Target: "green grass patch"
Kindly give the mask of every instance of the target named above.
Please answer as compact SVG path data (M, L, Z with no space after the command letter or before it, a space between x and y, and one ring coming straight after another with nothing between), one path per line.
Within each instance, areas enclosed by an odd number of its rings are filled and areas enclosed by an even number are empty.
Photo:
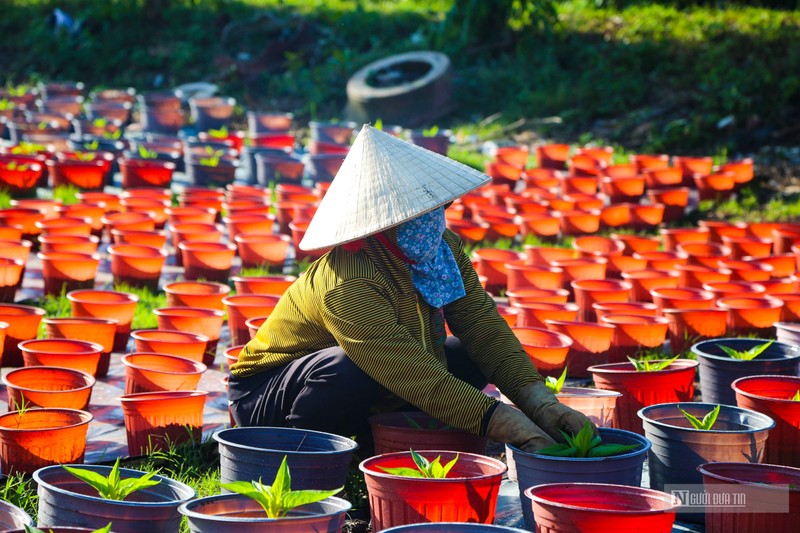
M155 293L146 288L134 287L127 284L116 284L112 290L133 294L139 297L133 319L130 327L135 330L140 329L152 329L158 327L157 318L152 311L156 309L166 307L166 294L162 291Z

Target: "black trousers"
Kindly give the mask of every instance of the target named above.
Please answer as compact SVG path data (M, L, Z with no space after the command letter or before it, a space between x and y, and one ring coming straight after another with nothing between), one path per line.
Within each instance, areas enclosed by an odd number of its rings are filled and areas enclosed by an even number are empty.
M367 419L374 403L384 389L350 360L340 347L332 347L309 354L280 367L243 379L229 377L229 403L234 420L238 426L263 426L294 427L322 431L355 438L362 448L371 448L370 428ZM444 346L449 372L481 390L487 385L487 380L470 358L456 337L448 337ZM408 410L417 409L409 405Z

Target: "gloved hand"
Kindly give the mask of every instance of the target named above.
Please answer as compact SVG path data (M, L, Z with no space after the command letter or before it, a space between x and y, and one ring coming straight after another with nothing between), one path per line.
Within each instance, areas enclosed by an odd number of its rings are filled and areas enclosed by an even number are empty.
M551 437L535 424L522 412L508 405L502 403L497 406L488 424L486 436L494 441L511 444L524 451L532 453L555 443Z
M575 434L581 430L586 423L592 424L596 435L597 429L587 416L582 413L560 403L552 392L546 386L543 382L537 382L524 386L519 392L516 399L516 404L527 417L552 438L559 442L565 442L560 430L568 434Z

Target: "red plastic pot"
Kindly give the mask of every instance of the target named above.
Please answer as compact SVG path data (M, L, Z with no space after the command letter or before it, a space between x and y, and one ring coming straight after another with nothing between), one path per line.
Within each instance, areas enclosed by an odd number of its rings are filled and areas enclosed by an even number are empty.
M50 252L68 252L89 254L93 254L97 252L99 241L98 236L59 235L40 235L38 239L41 251L45 253Z
M675 271L669 270L663 270L647 269L644 270L628 272L622 274L622 278L630 282L632 286L632 291L631 296L633 301L642 301L647 302L652 301L651 290L659 288L674 288L678 287L679 277Z
M180 251L186 279L191 280L203 279L209 281L226 282L230 276L230 272L236 252L236 246L229 243L198 241L182 241L178 247Z
M690 188L682 187L668 188L658 190L651 190L647 191L647 197L652 204L660 204L664 206L662 218L664 223L670 223L680 220L683 216L689 201Z
M111 353L114 347L115 336L117 329L117 319L112 319L85 317L44 318L42 321L44 325L47 338L52 339L70 339L86 341L101 345L103 349L95 374L99 378L106 377L109 367Z
M563 282L565 288L571 288L571 282L578 280L591 279L605 279L608 260L603 257L591 257L587 258L583 258L556 260L551 261L551 265L562 269L563 273Z
M69 339L32 339L18 343L22 354L25 367L38 366L55 366L79 370L95 376L104 346L92 342Z
M276 220L275 215L269 212L263 213L248 213L236 214L225 217L222 220L227 229L227 234L229 241L234 241L236 236L242 233L271 233Z
M89 254L74 252L41 252L36 255L41 262L44 294L57 296L63 293L81 289L90 289L94 288L95 279L100 261L100 256L96 254Z
M208 366L212 365L216 356L217 347L225 317L224 311L217 309L182 307L167 307L154 310L153 314L157 317L158 329L163 330L175 330L205 336L208 340L202 362Z
M615 330L613 326L590 322L549 320L543 321L547 329L567 336L573 341L569 349L566 363L569 377L585 378L589 376L587 369L590 365L601 364L607 362L607 353L610 347Z
M562 170L566 168L566 163L569 158L570 146L567 144L546 144L535 147L535 155L539 167L546 169Z
M285 264L290 246L292 242L291 236L282 234L264 233L238 233L234 239L243 268L257 267L263 265L274 267L281 267Z
M162 450L166 450L173 446L192 441L199 445L202 436L203 412L207 391L159 391L120 395L126 431L129 455L142 455Z
M797 261L797 255L793 253L785 253L783 254L775 254L767 256L757 257L745 256L743 260L751 261L752 260L757 261L762 264L772 266L772 277L777 278L782 278L794 275L798 268Z
M694 227L692 228L666 228L659 230L663 243L664 250L671 251L676 251L679 244L691 242L696 243L707 243L710 236L710 232L708 228L700 227Z
M178 281L170 283L164 285L163 289L166 295L167 305L171 307L191 307L224 310L223 299L229 294L231 290L229 286L225 284L213 282L189 281Z
M741 281L730 281L726 282L710 282L706 283L701 287L705 290L713 293L716 300L726 297L740 296L745 297L763 294L766 292L766 287L760 284L756 283Z
M694 288L704 288L705 283L725 283L731 280L732 271L719 267L715 268L698 265L678 265L675 269L679 276L679 286Z
M509 304L513 306L519 304L535 302L538 303L566 303L569 297L569 291L560 288L554 289L524 288L514 291L507 291L506 294Z
M41 235L51 235L55 234L70 235L77 235L88 236L92 231L91 221L87 218L83 218L67 216L61 216L57 218L47 219L35 222L39 230Z
M645 260L645 270L650 270L673 271L677 265L687 264L688 260L687 256L678 251L673 252L667 251L655 251L651 252L634 253L633 257Z
M214 224L195 222L182 222L169 226L173 246L176 251L175 255L176 265L183 266L182 259L183 255L180 250L181 243L191 241L220 242L224 233L224 227L219 224Z
M606 364L593 366L588 369L591 374L596 388L615 391L622 394L617 403L617 414L620 428L643 435L642 421L637 414L641 408L661 403L690 402L694 400L694 382L698 361L680 359L675 361L666 368L658 371L637 371L631 362Z
M172 181L172 177L176 167L174 163L155 159L136 159L120 158L118 162L120 170L122 186L125 189L140 187L169 187Z
M618 485L582 483L556 483L531 487L525 490L525 494L532 502L537 531L597 533L609 531L631 533L641 532L656 533L671 533L676 514L681 502L676 496L662 492L643 488Z
M233 276L231 279L238 294L265 294L281 296L297 279L297 277L288 275L276 275L274 276Z
M397 452L405 452L411 449L416 451L445 449L451 451L478 454L485 454L488 439L471 433L453 428L436 420L424 412L416 411L407 412L390 412L377 414L368 417L375 446L375 455Z
M17 288L21 286L24 274L25 262L21 259L16 258L0 257L0 302L7 302L9 303L14 302Z
M769 296L731 296L717 299L717 306L728 311L727 320L729 334L765 336L771 337L774 330L774 324L780 321L783 304L782 300Z
M505 464L495 459L476 454L460 453L459 458L446 478L409 478L386 473L380 468L415 467L409 451L373 456L361 462L359 468L364 474L370 501L372 528L377 531L405 524L439 521L493 523L502 475L508 470ZM450 451L428 451L421 454L431 461L439 455L444 465L455 457L457 453Z
M276 306L280 298L278 295L236 295L226 297L222 300L228 315L228 324L231 345L235 345L244 344L249 341L249 331L245 323L247 319L257 317L268 316Z
M0 325L5 323L6 327L0 327L0 334L3 338L2 366L6 367L10 366L15 367L23 366L22 353L18 346L20 342L36 338L40 322L46 313L44 309L25 305L0 303Z
M552 319L552 320L573 321L577 320L578 308L577 304L571 303L535 302L526 302L524 303L519 303L513 306L518 310L516 326L521 327L526 327L545 328L545 320Z
M507 290L512 292L527 288L550 289L550 290L557 289L562 287L562 278L563 270L556 267L532 265L512 263L507 263Z
M67 293L67 298L70 302L72 317L87 317L113 319L117 321L117 326L114 339L113 351L118 352L124 351L127 345L133 317L139 298L133 294L115 291L89 290L80 290Z
M731 248L714 242L701 242L689 241L681 243L676 246L676 250L688 257L687 264L698 265L713 268L718 268L721 266L720 262L730 258L731 254Z
M7 386L8 398L8 407L10 411L17 410L20 406L33 407L55 407L77 409L83 410L87 407L95 381L92 375L82 371L68 368L51 366L36 366L14 369L3 376L3 383Z
M208 338L203 335L174 330L145 329L132 331L131 336L134 340L136 352L152 352L178 356L197 362L202 362L205 356Z
M663 309L709 309L714 307L715 303L715 296L712 292L699 289L687 288L657 288L651 290L651 296L654 303L658 306L659 310L663 315Z
M107 171L106 162L99 160L92 161L72 160L64 160L60 161L51 159L46 162L52 188L69 185L76 187L81 190L92 191L102 191Z
M115 284L125 284L135 287L147 288L153 291L157 290L162 269L166 261L167 253L162 249L149 246L126 244L116 244L108 246L108 251L111 261L111 270Z
M180 390L195 390L203 374L207 368L205 364L178 356L158 353L135 352L123 356L121 361L125 368L125 394L131 394L143 392L171 391Z
M553 211L560 220L560 226L561 234L565 236L590 234L595 233L600 229L600 210L587 211L571 210L569 211Z
M632 301L628 302L618 302L596 303L592 305L597 316L598 322L602 322L603 317L613 314L640 315L641 316L656 317L658 314L658 309L656 305L650 302L643 302Z
M632 287L631 283L626 281L606 279L585 279L572 281L571 286L574 292L575 298L575 302L579 308L578 319L581 321L592 321L596 320L596 314L592 305L596 303L619 302L626 302L630 300Z
M110 232L113 244L124 244L148 246L161 249L165 246L167 239L167 233L163 230L155 230L151 231L143 230L126 230L112 229Z
M736 237L722 236L723 244L727 246L731 251L731 258L736 259L741 259L748 256L755 257L761 257L770 255L772 251L773 241L767 238L743 237Z
M608 354L609 363L613 363L626 361L628 356L635 356L641 349L658 348L664 344L668 328L668 321L662 317L651 317L636 315L611 314L603 317L601 323L613 325L615 330L612 340L612 346Z
M722 243L722 236L737 237L743 237L747 235L747 231L745 227L726 221L702 220L698 222L700 227L708 228L710 232L709 239L711 242Z
M610 237L614 240L622 243L624 247L623 255L631 255L634 253L645 253L658 251L661 244L660 239L629 234L621 234L613 233Z
M682 353L696 343L702 340L724 336L727 331L727 311L723 309L713 308L699 309L665 309L661 312L668 321L670 345L673 354Z
M547 247L532 245L523 245L525 256L525 263L531 265L536 265L543 264L553 266L552 261L571 259L575 258L575 251L568 248L551 247Z
M800 402L792 399L800 389L800 377L794 376L755 376L740 378L733 382L732 386L736 394L736 406L762 413L775 420L775 427L771 430L766 445L763 462L796 467L800 467L800 457L797 452L800 447Z
M573 247L578 253L580 257L593 257L597 256L604 257L623 255L624 246L623 244L607 237L595 236L576 237L573 241Z
M549 372L563 369L569 350L573 343L571 339L566 335L545 329L525 327L513 327L512 330L535 365L540 372Z

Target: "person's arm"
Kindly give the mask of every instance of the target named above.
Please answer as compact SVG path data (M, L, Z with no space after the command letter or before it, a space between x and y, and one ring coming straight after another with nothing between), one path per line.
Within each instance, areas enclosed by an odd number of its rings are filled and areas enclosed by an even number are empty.
M362 278L344 281L326 294L322 320L349 358L383 387L434 417L454 427L478 434L485 434L489 416L497 406L497 401L452 375L444 364L431 355L398 319L393 301L397 299L377 283Z

